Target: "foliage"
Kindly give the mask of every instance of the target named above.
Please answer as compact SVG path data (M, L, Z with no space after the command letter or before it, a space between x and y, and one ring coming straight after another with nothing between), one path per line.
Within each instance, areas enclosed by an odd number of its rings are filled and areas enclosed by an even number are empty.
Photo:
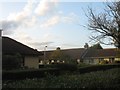
M115 61L112 63L120 63L120 61Z
M89 10L88 9L88 14L87 16L89 21L88 25L88 29L96 33L90 37L92 38L90 39L95 40L98 42L98 41L103 44L109 45L113 44L117 47L120 48L120 1L119 1L117 2L106 3L106 8L104 12L101 12L96 14L92 8L88 8Z
M81 63L80 63L77 65L79 69L81 67L91 66L91 64Z
M77 65L73 64L61 63L57 64L53 64L52 67L60 69L62 71L76 71L77 69Z
M47 74L48 76L44 78L36 79L38 78L30 79L23 80L17 81L18 80L14 81L3 81L3 88L120 88L120 68L114 68L116 69L112 69L105 71L100 71L83 74L77 75L67 75L69 74L59 76L55 76L48 74Z
M64 61L66 63L72 63L76 64L75 60L72 60L71 57L63 53L60 49L61 48L57 48L54 52L52 52L50 56L50 60L55 60L55 62L56 64L58 59L61 63L62 62Z
M94 45L89 48L96 49L103 49L101 45L99 44L101 43L98 43Z
M63 53L62 53L60 49L56 49L58 50L55 50L50 56L51 61L52 59L55 60L62 60Z
M16 54L14 55L3 55L2 58L2 68L4 69L8 69L6 70L10 69L14 69L22 67L21 66L22 59L20 54Z
M76 72L81 74L95 71L105 70L113 68L117 68L120 67L120 66L119 64L111 65L113 64L107 65L94 65L86 66L78 68L77 67L75 64L67 64L63 63L65 64L55 64L51 65L47 68L46 69L47 65L45 68L38 69L34 69L18 70L10 70L4 71L3 69L2 76L3 76L2 79L5 80L20 80L28 78L41 78L46 76L46 72L47 73L57 76L58 75L65 74L61 72Z
M5 80L20 80L28 78L40 78L45 77L45 73L49 73L54 75L58 75L59 74L59 70L55 68L45 68L47 69L44 68L42 69L32 69L28 70L30 69L26 70L15 70L3 71L2 74L2 79Z
M81 74L84 73L92 72L96 71L100 71L109 69L116 68L120 67L120 64L106 64L104 65L92 65L84 67L80 67L79 70L79 71Z

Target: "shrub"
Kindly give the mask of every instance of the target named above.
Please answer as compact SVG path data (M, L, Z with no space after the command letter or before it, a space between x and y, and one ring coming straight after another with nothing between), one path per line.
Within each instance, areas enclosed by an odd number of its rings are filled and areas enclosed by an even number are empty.
M120 63L120 61L114 61L114 63Z
M62 63L58 63L54 64L48 66L52 68L57 68L61 71L76 71L77 69L77 65L76 64L72 64Z
M104 60L103 60L99 63L102 64L108 64L108 61Z
M48 73L54 75L58 75L59 74L59 70L54 68L50 69L42 69L38 70L40 69L34 70L35 69L31 70L33 69L29 70L22 70L16 71L18 70L4 71L2 73L2 79L5 80L19 80L29 78L38 78L45 77L45 74Z
M106 88L116 88L114 89L119 90L120 86L120 71L119 73L120 68L114 68L116 69L112 69L105 71L100 71L94 72L78 75L68 75L54 76L47 74L47 77L38 79L29 79L17 81L18 80L11 82L4 82L3 84L3 88L81 88L79 89L84 88L96 88L100 89L101 87L101 89Z
M82 73L86 73L96 71L107 70L108 69L115 68L118 67L116 68L120 67L120 65L119 64L113 65L115 64L111 65L113 64L110 65L108 64L106 65L95 65L83 67L79 68L79 72Z
M14 55L3 55L2 58L2 68L5 70L16 69L17 67L17 69L21 67L21 60L22 62L21 55L20 54L16 54Z

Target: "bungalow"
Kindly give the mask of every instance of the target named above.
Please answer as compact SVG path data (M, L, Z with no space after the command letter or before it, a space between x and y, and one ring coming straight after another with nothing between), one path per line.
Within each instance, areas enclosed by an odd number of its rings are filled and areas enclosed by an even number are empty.
M66 49L60 50L61 52L62 53L67 56L68 56L73 60L74 60L79 63L81 62L81 57L83 54L85 50L84 48L76 48L74 49ZM41 57L41 62L51 63L51 62L55 62L55 60L50 60L50 58L51 54L56 50L52 50L48 51L45 51L45 54L43 50L42 52L46 55L42 56ZM61 62L66 62L64 60ZM59 62L58 59L57 62ZM43 63L41 63L41 64L42 64Z
M119 53L116 48L104 49L98 49L84 48L76 48L74 49L67 49L61 50L62 53L71 57L71 59L76 61L76 62L80 63L80 62L88 64L97 64L104 60L110 62L112 62L118 60L120 61L120 56L118 56L118 52ZM43 61L43 59L47 60L47 62L50 61L49 58L52 53L52 52L56 51L54 50L50 51L46 51L45 54L46 54L45 57L41 58L41 61Z
M2 55L16 55L14 54L19 53L22 57L22 59L21 66L31 68L39 68L39 56L40 56L43 54L35 49L29 47L11 38L7 37L2 37Z
M117 52L119 51L115 48L110 48L108 49L88 49L87 48L86 53L83 57L83 61L84 63L93 64L97 64L104 60L110 63L114 61L115 61L119 60L120 62L120 56L117 54L120 53L120 52Z

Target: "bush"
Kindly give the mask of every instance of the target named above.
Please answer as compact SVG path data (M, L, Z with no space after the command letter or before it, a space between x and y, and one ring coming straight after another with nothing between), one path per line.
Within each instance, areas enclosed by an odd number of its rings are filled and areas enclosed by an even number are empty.
M21 67L21 60L22 62L21 55L19 54L15 54L17 55L3 55L2 58L2 69L6 70L17 69Z
M108 64L106 65L95 65L83 67L79 68L79 72L82 73L86 73L90 72L97 71L105 70L113 68L120 68L120 65L119 64L113 65L115 64L111 65L113 64L110 65Z
M55 68L56 68L60 70L61 71L76 71L77 69L77 65L76 64L72 64L62 63L57 63L55 64L47 65L44 67Z
M59 74L59 70L54 68L50 69L42 69L38 70L40 69L36 70L31 70L33 69L29 70L22 70L16 71L18 70L4 71L2 73L2 79L5 80L19 80L29 78L38 78L45 77L46 73L48 73L54 75L58 75Z
M38 79L29 79L17 81L18 80L11 82L3 82L3 88L79 88L77 89L86 88L92 88L90 89L94 88L98 89L102 88L100 89L107 88L116 88L114 89L119 90L120 86L120 68L114 68L116 69L111 69L106 71L102 71L94 72L78 75L69 75L53 76L48 74L48 76L44 78Z
M120 63L120 61L114 61L114 63Z

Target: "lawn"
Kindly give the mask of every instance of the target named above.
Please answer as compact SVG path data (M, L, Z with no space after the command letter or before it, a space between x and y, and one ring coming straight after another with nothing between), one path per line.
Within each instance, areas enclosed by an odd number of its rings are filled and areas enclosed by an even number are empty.
M49 74L47 74L47 77L41 78L37 79L39 78L29 79L22 80L10 81L11 80L7 81L3 81L3 88L120 88L120 68L112 68L114 69L109 69L105 71L99 71L87 73L81 74L71 74L67 73L63 75L58 76L54 76Z

